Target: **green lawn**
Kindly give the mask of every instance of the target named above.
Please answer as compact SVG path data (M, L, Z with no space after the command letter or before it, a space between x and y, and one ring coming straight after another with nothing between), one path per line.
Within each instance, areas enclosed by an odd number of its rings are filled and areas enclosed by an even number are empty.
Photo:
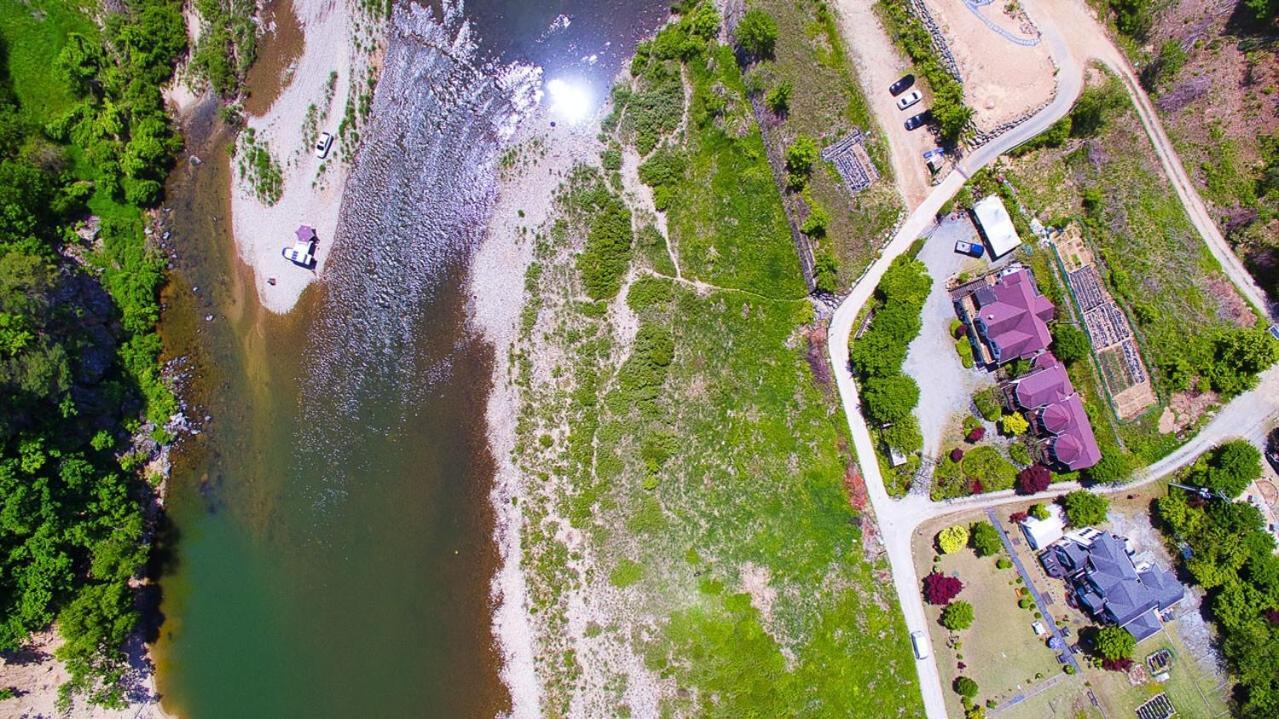
M964 588L956 599L969 602L976 609L973 627L957 633L958 646L947 645L951 632L938 623L942 607L924 604L940 674L945 691L949 716L963 716L959 696L949 688L956 677L962 675L976 680L980 690L977 699L980 705L991 699L1001 703L1062 672L1054 655L1043 639L1034 635L1031 625L1035 620L1034 611L1018 607L1018 590L1022 588L1016 568L998 569L996 556L978 557L969 547L945 556L934 566L933 537L942 529L950 525L986 520L983 512L926 524L915 541L914 556L920 578L934 570L961 578ZM957 668L962 661L964 669Z
M10 3L0 15L0 32L8 48L8 69L19 103L30 119L42 124L59 116L73 105L75 100L65 85L52 71L54 60L71 33L79 33L94 41L98 36L98 29L88 15L97 4L87 0L44 0L37 9L25 2Z

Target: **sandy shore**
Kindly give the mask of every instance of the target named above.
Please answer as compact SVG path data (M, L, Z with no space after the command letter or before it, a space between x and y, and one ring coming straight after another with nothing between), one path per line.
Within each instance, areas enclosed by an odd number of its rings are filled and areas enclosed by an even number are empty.
M523 148L513 167L504 170L486 238L474 257L469 280L470 316L474 326L494 348L494 380L487 408L490 446L497 466L491 498L497 522L496 538L502 562L491 589L494 602L493 632L503 658L501 674L512 695L512 718L542 716L542 688L535 669L537 629L529 611L526 581L521 566L520 538L523 521L518 501L524 494L523 478L513 462L519 401L509 361L511 349L519 339L521 311L525 301L524 278L533 254L533 231L552 217L554 193L573 165L598 155L597 124L589 122L575 128L561 123L554 129L545 113L527 118L512 144Z
M81 700L74 703L68 714L57 711L58 688L69 678L64 665L52 656L63 641L54 631L47 631L34 636L26 646L7 660L0 659L0 687L13 687L22 692L20 696L0 702L0 719L22 717L26 719L72 716L78 719L174 719L160 707L155 680L155 673L145 646L140 642L128 648L131 669L125 681L129 688L126 694L128 704L124 709L111 710L89 705Z
M353 0L295 3L294 10L305 39L302 54L287 73L288 83L264 116L248 118L246 125L254 131L259 144L265 143L281 168L283 191L278 202L269 206L255 197L250 184L233 169L231 204L233 231L241 258L254 268L255 283L261 303L275 313L288 313L305 288L322 274L330 250L334 245L342 194L355 148L342 148L338 131L349 97L363 87L374 54L358 48L362 36L366 44L368 23L359 23L359 10L352 7ZM319 239L314 270L299 267L282 258L281 249L292 244L296 228L304 223L315 228ZM316 105L318 116L317 131L329 131L336 139L325 161L317 158L303 131L310 105ZM330 74L336 73L336 80L330 89Z

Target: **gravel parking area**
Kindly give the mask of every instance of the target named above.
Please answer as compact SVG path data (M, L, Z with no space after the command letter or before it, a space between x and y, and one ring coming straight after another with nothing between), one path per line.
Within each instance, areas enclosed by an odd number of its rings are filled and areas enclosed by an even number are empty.
M935 458L941 450L942 438L948 422L956 413L967 411L972 394L982 387L993 384L993 378L983 370L963 368L955 348L949 326L956 317L946 289L946 282L952 276L966 269L973 274L986 270L987 262L970 258L953 252L954 244L959 240L978 241L975 229L967 216L942 221L917 257L926 265L934 285L922 311L922 330L911 346L902 370L920 385L920 398L917 413L923 438L923 454Z

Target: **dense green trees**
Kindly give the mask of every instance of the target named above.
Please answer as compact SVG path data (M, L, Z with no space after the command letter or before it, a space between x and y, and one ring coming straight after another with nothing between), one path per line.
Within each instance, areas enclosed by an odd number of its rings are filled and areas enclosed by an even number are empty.
M1198 460L1187 478L1191 483L1199 485L1220 493L1229 498L1235 498L1242 494L1247 486L1259 476L1261 471L1261 452L1250 443L1244 440L1233 440L1217 447Z
M851 343L850 362L859 376L863 391L864 410L868 418L876 424L892 424L880 435L885 442L902 453L916 452L922 444L913 411L918 399L918 385L911 379L900 372L910 343L921 329L920 313L932 285L923 263L905 256L893 260L876 289L876 310L866 332Z
M1089 341L1085 333L1073 324L1058 322L1053 325L1052 332L1053 342L1052 351L1055 356L1065 364L1070 365L1088 356L1091 350Z
M1102 496L1085 490L1075 490L1063 496L1061 502L1067 518L1070 524L1076 527L1084 527L1104 523L1110 502Z
M157 290L163 279L163 262L145 246L138 205L156 202L178 141L165 112L159 91L186 45L179 3L168 0L133 0L101 15L101 38L72 34L57 53L53 71L79 101L69 112L42 128L24 119L34 114L16 106L4 66L0 70L0 240L0 649L14 649L54 621L65 642L57 654L71 672L62 700L75 694L112 707L123 704L122 676L127 664L121 646L138 618L131 582L141 577L148 551L141 506L147 486L116 457L140 409L162 425L175 404L158 373ZM90 197L103 214L99 249L79 245L71 224L87 215Z
M964 103L962 86L944 67L923 24L910 11L905 2L881 1L879 5L888 22L888 29L896 41L910 57L916 68L927 80L932 92L931 112L939 127L943 141L948 144L954 144L960 141L966 132L974 110Z

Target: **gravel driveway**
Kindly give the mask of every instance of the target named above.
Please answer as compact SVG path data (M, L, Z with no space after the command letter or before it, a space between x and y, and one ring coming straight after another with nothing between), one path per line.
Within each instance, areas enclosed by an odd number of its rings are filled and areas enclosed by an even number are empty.
M911 345L902 370L920 385L920 402L916 410L923 438L924 456L936 458L941 449L942 438L947 425L954 414L968 409L972 394L980 388L993 384L993 377L983 370L963 368L948 327L956 317L946 289L946 280L966 267L974 274L987 268L986 260L974 260L953 251L956 240L977 241L975 228L966 217L942 221L917 257L926 265L934 286L924 306L920 334Z

